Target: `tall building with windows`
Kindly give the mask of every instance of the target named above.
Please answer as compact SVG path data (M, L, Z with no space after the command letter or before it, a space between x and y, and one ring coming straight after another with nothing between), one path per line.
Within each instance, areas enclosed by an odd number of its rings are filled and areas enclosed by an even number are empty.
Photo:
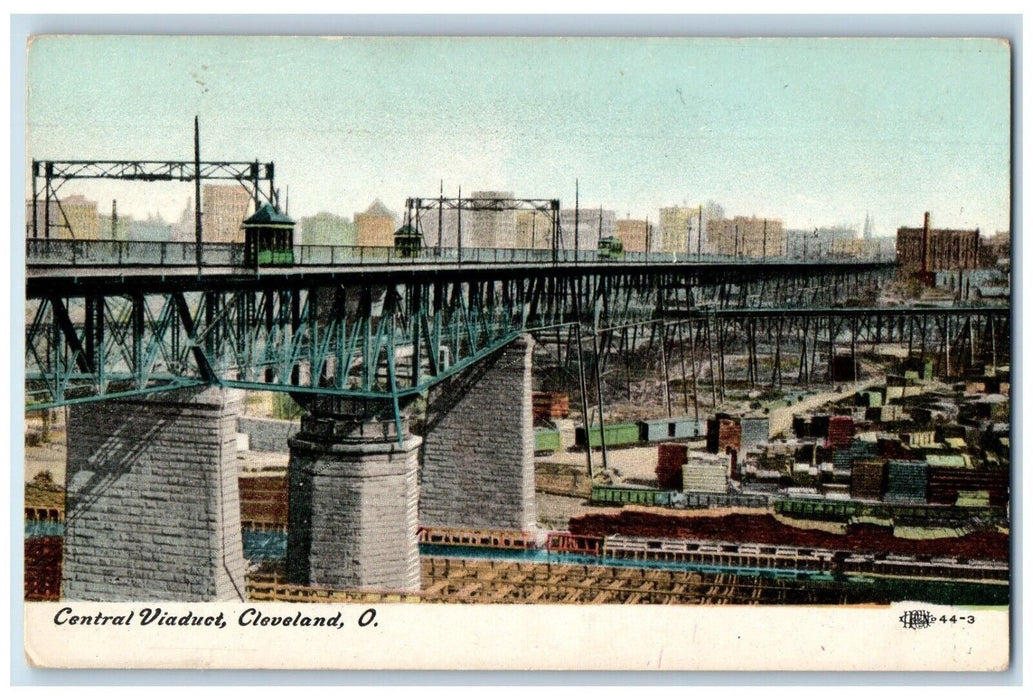
M300 240L302 245L323 245L352 246L356 245L356 236L355 227L352 221L345 217L326 212L320 212L313 216L301 218L298 223L300 230Z
M616 220L616 237L620 239L626 252L650 252L652 243L653 226L646 220L630 219Z
M538 211L525 211L516 212L516 247L524 249L552 249L552 220L549 213Z
M697 252L706 253L706 240L705 233L701 236L701 229L705 217L705 213L702 207L692 207L676 206L660 208L658 239L659 252L672 253L688 253L693 254Z
M786 249L786 237L782 222L776 219L737 216L731 219L716 220L707 223L707 236L713 253L721 256L757 258L782 257Z
M924 225L920 228L899 227L897 234L897 256L898 274L903 278L922 276L927 282L937 271L973 269L979 266L980 230L932 229L930 215L927 211L924 216Z
M562 248L593 251L598 249L598 241L602 238L608 238L616 235L616 211L597 208L591 208L567 209L560 210L560 225L562 233Z
M789 229L785 231L786 243L786 256L792 259L817 259L834 255L836 250L845 250L853 245L842 241L856 240L857 229L846 226L827 226L810 229Z
M461 237L462 248L508 248L531 247L523 245L522 240L530 241L531 227L535 236L535 247L542 247L541 241L537 240L541 232L542 220L529 218L520 214L530 213L508 208L503 200L513 200L513 192L495 191L475 191L463 196L463 208L461 212L453 208L438 209L434 200L423 200L432 207L422 211L419 217L419 228L427 245L448 248L458 248ZM471 200L481 200L479 210L471 209ZM498 200L497 205L491 200Z
M82 195L73 194L62 197L59 204L52 200L50 204L50 226L49 237L53 239L98 240L102 236L100 215L97 202L88 199ZM43 199L39 199L36 206L37 218L36 223L38 238L46 238L46 205ZM26 202L27 236L31 237L33 233L31 224L32 218L33 204L31 199Z
M378 198L363 212L354 214L355 244L359 246L370 247L394 247L394 234L398 227L398 217L385 206Z
M253 199L242 185L214 185L204 184L202 188L202 237L205 242L222 243L242 243L244 239L242 224L251 211Z
M516 211L511 208L503 208L505 200L513 200L513 192L491 191L477 191L470 194L470 200L482 200L480 209L464 211L463 246L473 248L515 248L517 240ZM499 208L491 208L493 200L499 202Z

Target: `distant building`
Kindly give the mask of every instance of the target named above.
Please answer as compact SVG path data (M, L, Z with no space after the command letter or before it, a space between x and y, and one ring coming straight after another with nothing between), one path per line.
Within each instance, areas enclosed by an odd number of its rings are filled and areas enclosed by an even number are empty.
M489 191L475 191L463 197L463 209L461 213L455 209L438 209L433 200L422 200L433 207L419 213L419 228L427 245L449 249L458 247L461 238L462 248L511 248L530 247L522 242L530 239L530 228L534 229L536 247L544 247L538 238L542 235L543 218L535 219L520 215L532 212L519 212L500 201L498 207L492 209L493 203L487 203L489 208L478 210L468 209L470 199L493 200L513 200L513 192ZM546 223L546 230L552 225Z
M793 259L813 259L832 256L837 241L856 240L857 229L844 226L829 226L812 229L790 229L785 231L786 243L786 257ZM839 245L849 247L849 243Z
M160 215L149 214L146 220L131 219L125 222L127 239L135 241L168 242L172 239L173 225L164 221ZM205 240L210 241L206 232Z
M922 228L900 227L897 233L897 256L898 274L904 278L919 276L931 285L935 272L942 270L955 270L976 268L979 264L979 230L931 229L930 216L926 211Z
M1011 240L1010 231L998 231L992 236L982 238L980 242L979 256L980 260L980 267L1010 267L1011 247Z
M866 239L845 238L841 239L836 239L832 241L831 252L832 257L839 258L845 258L863 260L874 260L878 259L880 251L880 245L877 239Z
M873 238L873 228L874 224L868 213L866 212L865 222L863 229L863 234L862 238L865 240L869 240Z
M438 209L435 205L433 209L425 210L420 213L418 229L422 232L424 241L430 246L435 247L440 246L445 249L456 248L458 244L458 228L460 218L456 209ZM465 230L469 224L469 217L465 214L462 220L464 231L464 247L466 247Z
M894 237L890 236L886 236L872 239L878 244L878 259L885 261L895 260L896 256L896 241Z
M51 199L49 222L50 226L49 237L53 239L95 240L101 239L100 217L97 203L77 194L64 196L59 203ZM41 198L37 203L37 237L42 238L47 237L46 226L46 203ZM32 237L32 199L26 201L27 236Z
M195 224L195 215L193 201L193 197L188 197L185 206L180 215L179 219L171 224L171 236L170 240L177 242L194 242L196 237Z
M537 249L551 249L552 243L552 220L549 213L538 211L518 211L516 215L516 247L526 249L532 248Z
M592 208L566 209L560 210L560 225L562 232L562 248L573 250L593 251L598 249L598 241L602 238L615 237L617 230L616 211L598 208Z
M253 200L249 193L241 185L202 185L202 237L205 242L224 243L242 243L244 239L242 224L249 214Z
M325 245L352 246L356 245L356 233L355 226L349 218L326 212L321 212L313 216L301 218L298 223L300 230L300 241L302 245Z
M781 257L785 254L786 238L782 222L776 219L766 219L739 216L732 219L725 219L708 222L707 233L712 252L724 256L758 258Z
M649 252L652 242L652 227L647 220L625 219L616 221L616 237L620 239L626 252Z
M113 217L108 214L99 214L98 218L101 238L107 240L117 240L119 241L130 240L130 229L129 225L132 220L131 218L124 216Z
M497 209L481 209L464 212L463 246L473 248L515 248L517 243L516 212L513 208L505 209L501 207ZM471 192L470 199L495 200L502 202L513 199L513 192L487 191Z
M363 212L354 214L355 244L359 246L372 247L394 247L394 233L398 226L396 215L385 207L385 206L378 198Z
M698 248L700 253L706 253L705 238L700 231L704 216L702 207L680 207L676 206L659 209L659 251L667 253L696 253Z

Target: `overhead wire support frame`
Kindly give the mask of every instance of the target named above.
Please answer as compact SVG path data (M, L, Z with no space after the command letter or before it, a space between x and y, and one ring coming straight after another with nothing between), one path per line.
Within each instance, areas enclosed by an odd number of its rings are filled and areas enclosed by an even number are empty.
M263 201L273 203L276 198L274 182L275 169L274 162L214 161L130 160L86 160L42 161L33 159L32 163L33 219L31 226L32 238L40 238L38 207L40 196L38 179L43 178L44 219L43 237L48 239L54 224L50 219L52 201L56 204L65 220L64 228L69 226L57 196L58 190L66 180L99 179L146 182L190 182L208 180L236 181L245 188L258 207ZM268 183L264 192L262 183Z

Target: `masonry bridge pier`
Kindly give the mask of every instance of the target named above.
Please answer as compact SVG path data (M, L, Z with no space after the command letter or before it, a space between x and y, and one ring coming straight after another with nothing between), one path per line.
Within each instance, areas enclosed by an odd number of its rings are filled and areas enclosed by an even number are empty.
M612 262L607 263L374 265L266 270L29 267L26 338L26 410L69 406L64 598L91 600L230 600L244 597L244 571L235 460L235 424L245 390L288 392L306 408L301 431L290 441L288 573L291 582L346 589L411 590L419 587L417 525L530 530L535 526L531 392L534 334L558 327L576 327L579 337L622 325L654 322L705 304L731 313L760 303L831 307L836 294L868 298L894 267L881 263Z

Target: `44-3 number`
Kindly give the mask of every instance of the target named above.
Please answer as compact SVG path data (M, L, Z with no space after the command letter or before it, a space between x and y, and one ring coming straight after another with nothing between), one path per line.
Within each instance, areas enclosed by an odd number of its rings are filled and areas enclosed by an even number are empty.
M974 615L962 616L953 615L948 618L945 614L937 620L941 623L963 623L974 624L976 619Z

